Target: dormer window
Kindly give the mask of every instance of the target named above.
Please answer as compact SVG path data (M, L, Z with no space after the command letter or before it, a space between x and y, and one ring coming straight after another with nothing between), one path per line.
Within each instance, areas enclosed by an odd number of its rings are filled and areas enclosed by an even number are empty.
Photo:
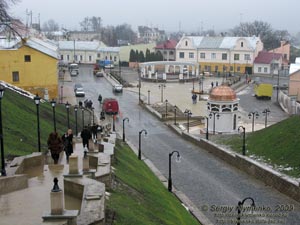
M241 47L243 47L243 42L241 42Z
M185 46L188 46L188 41L185 41Z

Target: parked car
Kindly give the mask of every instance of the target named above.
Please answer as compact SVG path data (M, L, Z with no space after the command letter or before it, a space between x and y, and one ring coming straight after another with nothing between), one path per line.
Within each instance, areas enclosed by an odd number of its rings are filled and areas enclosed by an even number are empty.
M99 70L96 74L95 73L96 77L104 77L104 72L100 71Z
M84 97L85 95L85 94L82 84L77 83L77 84L74 85L74 90L76 98L77 97Z
M112 98L105 98L103 101L102 107L102 111L106 113L107 114L113 115L117 115L119 111L119 107L118 102L116 99Z
M113 84L113 92L116 93L122 93L123 91L123 85L119 84L115 84L114 86Z

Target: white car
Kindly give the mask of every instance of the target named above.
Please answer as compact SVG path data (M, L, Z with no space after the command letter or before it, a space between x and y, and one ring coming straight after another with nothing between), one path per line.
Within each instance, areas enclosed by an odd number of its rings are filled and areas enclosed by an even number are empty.
M113 92L118 93L122 93L123 89L123 86L120 84L117 84L113 85Z
M78 97L85 97L85 93L82 85L80 84L75 84L74 88L75 96Z

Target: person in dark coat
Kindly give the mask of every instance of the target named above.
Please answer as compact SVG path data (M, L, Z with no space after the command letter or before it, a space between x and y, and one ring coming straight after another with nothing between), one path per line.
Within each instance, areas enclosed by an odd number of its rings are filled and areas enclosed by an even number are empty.
M58 162L60 153L63 151L63 142L61 138L59 137L58 133L54 131L55 132L51 132L49 135L47 143L48 147L50 150L52 159L54 160L54 164L57 164Z
M94 123L91 128L92 134L94 141L98 140L97 139L97 137L98 127L99 125Z
M62 137L63 142L64 144L64 148L66 156L67 162L69 162L69 157L73 152L73 134L71 129L68 129L67 133L65 133Z
M100 93L98 97L99 104L103 103L102 102L102 95Z
M86 125L82 131L81 130L81 135L83 146L83 147L87 147L89 150L89 138L90 140L92 136L90 131Z

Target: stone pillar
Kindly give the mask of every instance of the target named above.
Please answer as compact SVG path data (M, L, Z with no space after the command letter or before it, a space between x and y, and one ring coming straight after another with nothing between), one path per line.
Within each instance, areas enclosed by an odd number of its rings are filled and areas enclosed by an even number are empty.
M87 151L84 151L83 164L83 172L88 172L89 170L89 156L87 155Z
M72 154L69 158L69 174L79 174L78 165L78 156L74 154Z
M51 189L50 197L50 201L51 207L50 205L51 211L51 215L62 215L64 210L64 198L63 191L59 188L58 184L58 180L55 176L54 181L54 185L52 191Z
M151 78L151 71L148 71L148 78Z
M163 73L163 80L167 80L167 76L166 73Z
M165 65L165 73L168 73L169 72L169 68L170 66L169 65Z

